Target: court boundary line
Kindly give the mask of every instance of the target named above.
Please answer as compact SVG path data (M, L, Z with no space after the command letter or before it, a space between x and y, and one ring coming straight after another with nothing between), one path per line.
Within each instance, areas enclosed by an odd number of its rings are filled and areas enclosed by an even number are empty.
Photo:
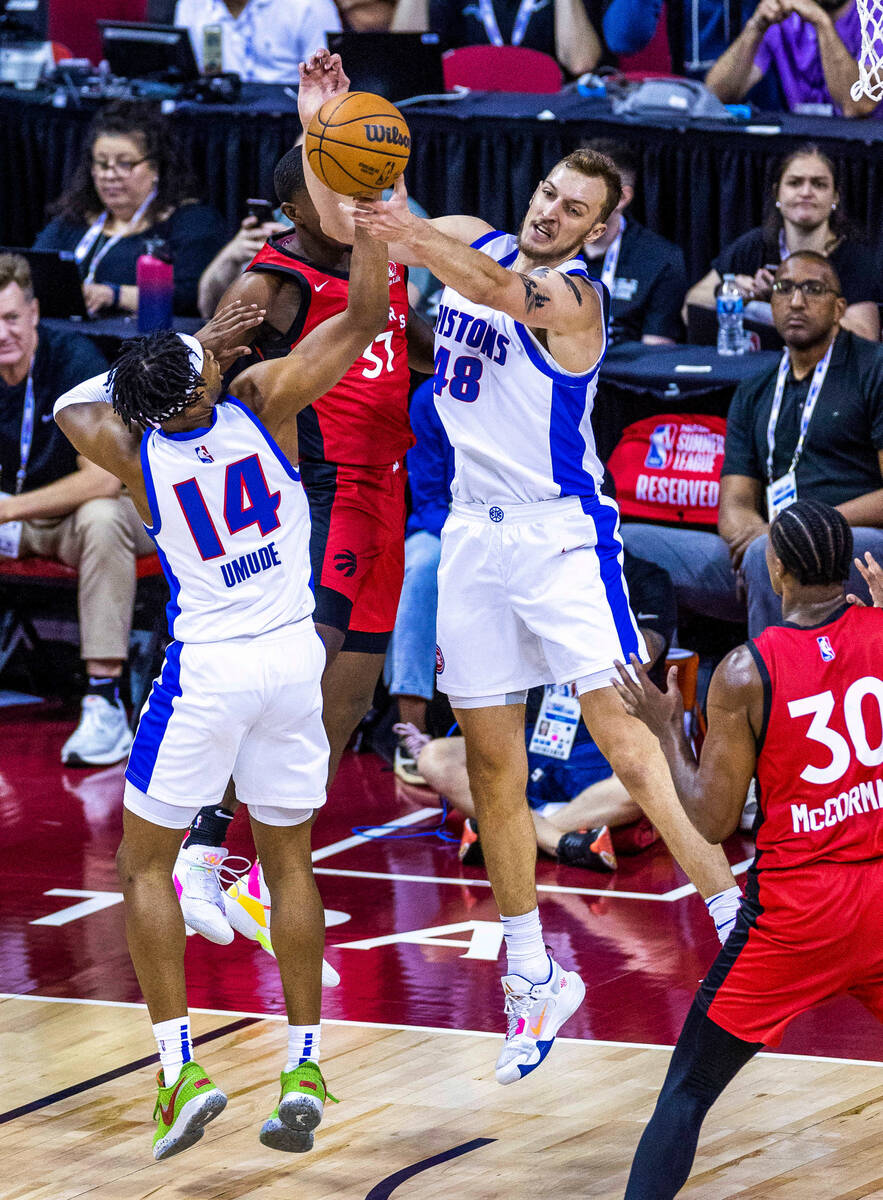
M322 1025L352 1027L400 1032L419 1032L480 1037L502 1038L504 1034L490 1031L363 1021L322 1017ZM34 1002L120 1008L147 1012L145 1003L70 997L45 996L34 994L8 993L2 992L0 1000L22 1000ZM883 1061L767 1051L762 1051L755 1057L794 1061L883 1068ZM562 1044L606 1047L623 1049L674 1050L674 1044L654 1043L642 1043L612 1040L564 1037L559 1035L555 1040ZM188 1010L190 1014L287 1022L285 1013L265 1013L191 1006Z

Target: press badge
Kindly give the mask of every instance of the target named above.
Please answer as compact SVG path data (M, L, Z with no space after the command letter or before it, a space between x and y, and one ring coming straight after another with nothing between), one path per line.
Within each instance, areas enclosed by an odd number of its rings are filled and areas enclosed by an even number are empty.
M796 473L792 470L772 482L766 489L768 515L768 519L771 523L779 513L796 501L797 496Z
M529 752L561 760L569 759L581 718L581 710L574 683L559 685L546 685L544 696L529 745Z
M0 524L0 557L18 558L19 554L22 531L22 521L11 521ZM10 498L9 493L0 492L0 499Z

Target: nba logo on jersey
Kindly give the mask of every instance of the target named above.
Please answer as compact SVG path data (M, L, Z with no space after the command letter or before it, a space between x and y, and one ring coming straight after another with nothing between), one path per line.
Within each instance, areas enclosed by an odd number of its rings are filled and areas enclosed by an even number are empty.
M670 464L673 454L677 426L673 423L657 425L650 435L650 443L644 466L654 468L663 469Z
M214 463L214 458L204 445L200 445L195 448L196 455L200 462L205 463Z
M836 656L835 652L827 636L818 636L817 642L822 660L826 662L830 662L834 660Z

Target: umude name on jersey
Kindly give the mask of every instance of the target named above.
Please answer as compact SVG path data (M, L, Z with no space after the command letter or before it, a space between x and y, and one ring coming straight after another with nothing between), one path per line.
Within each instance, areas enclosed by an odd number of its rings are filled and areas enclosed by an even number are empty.
M822 806L812 807L807 804L790 804L794 833L818 832L825 828L832 827L853 817L862 816L870 811L883 809L883 779L879 778L875 780L864 782L826 800Z
M439 305L436 325L436 335L463 344L479 352L497 365L505 365L509 339L491 326L487 321L470 313L462 312L445 305Z
M220 566L222 577L227 588L231 588L255 575L282 564L274 540L256 551L245 554Z

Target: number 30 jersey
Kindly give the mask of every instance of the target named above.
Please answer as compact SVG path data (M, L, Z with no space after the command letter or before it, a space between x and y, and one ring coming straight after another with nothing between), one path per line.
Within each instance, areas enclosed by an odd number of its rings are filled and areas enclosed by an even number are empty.
M764 720L757 762L759 820L756 867L760 871L798 867L820 861L851 862L883 858L883 610L846 607L821 626L809 628L792 625L770 627L748 644L764 684Z
M604 472L595 450L591 413L597 386L597 376L607 344L589 371L576 374L564 371L525 325L502 312L469 301L451 287L444 288L435 329L435 404L455 453L454 498L467 503L532 503L562 496L592 497L599 491ZM519 254L516 237L493 230L472 244L505 267L510 267ZM583 258L575 257L555 268L565 274L590 278ZM604 329L608 321L609 293L601 282L589 280L601 299Z
M308 616L315 605L310 587L309 512L300 477L253 412L231 397L215 406L210 427L169 435L157 429L145 432L141 445L143 475L153 521L146 529L154 541L172 595L167 610L170 635L178 641L200 643L260 635Z

